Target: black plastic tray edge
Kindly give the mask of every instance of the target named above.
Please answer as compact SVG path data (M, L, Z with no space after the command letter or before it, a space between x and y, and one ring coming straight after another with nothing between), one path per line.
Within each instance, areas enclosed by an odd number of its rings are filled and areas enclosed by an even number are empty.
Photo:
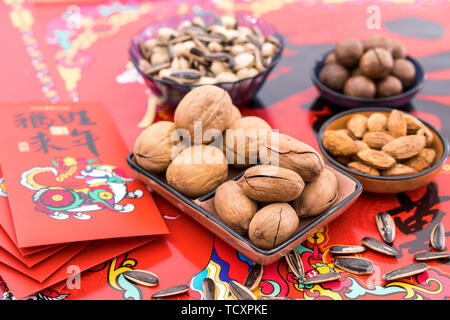
M163 182L155 175L146 171L136 164L132 159L133 153L130 153L127 157L127 162L132 169L146 176L154 181L184 202L195 209L202 213L203 215L212 220L226 230L235 237L246 243L253 249L260 254L267 256L275 254L314 228L340 208L344 206L354 198L358 196L362 191L362 184L356 179L344 171L333 166L333 168L355 182L356 186L354 191L337 205L326 211L319 216L293 237L277 247L270 250L263 250L254 245L246 238L238 234L203 208L199 206L190 199L183 195L167 184ZM203 196L209 199L215 191L211 192L213 193ZM239 175L232 179L237 179L242 175Z

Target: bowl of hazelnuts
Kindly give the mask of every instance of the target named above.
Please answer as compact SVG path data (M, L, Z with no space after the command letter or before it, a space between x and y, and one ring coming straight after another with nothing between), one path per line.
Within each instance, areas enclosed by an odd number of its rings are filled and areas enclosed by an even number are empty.
M312 80L322 96L333 104L348 108L373 107L381 107L385 106L398 107L406 105L423 87L425 75L423 68L417 60L407 55L406 47L400 41L393 41L381 35L376 35L364 41L353 39L346 39L338 43L334 49L326 53L316 62L312 72Z

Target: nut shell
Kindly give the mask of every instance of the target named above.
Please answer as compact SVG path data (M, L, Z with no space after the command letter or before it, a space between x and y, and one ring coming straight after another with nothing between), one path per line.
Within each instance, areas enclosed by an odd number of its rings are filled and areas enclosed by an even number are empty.
M321 174L312 182L307 184L300 197L293 201L293 206L300 218L305 218L318 215L331 207L337 198L338 183L335 174L327 168L324 169Z
M242 189L245 195L254 200L262 202L285 202L290 201L300 196L305 186L303 179L294 171L284 168L268 165L259 165L247 169L242 177L238 182L238 184Z
M144 129L136 139L133 152L137 163L146 170L157 173L165 171L172 159L172 151L174 151L176 136L175 126L174 123L167 121L159 121Z
M295 233L299 223L299 219L294 209L288 203L271 203L258 211L249 224L249 237L252 242L253 243L260 248L269 250L274 248L285 242L287 240Z
M221 184L216 190L214 200L214 205L219 217L225 224L238 233L246 236L248 232L249 223L257 211L257 206L256 202L245 195L234 179Z
M174 122L177 129L186 129L190 135L191 143L209 143L214 140L214 136L207 137L207 130L214 129L220 133L224 131L228 125L232 114L232 101L227 91L219 87L211 85L204 85L195 88L186 94L180 102L174 112ZM194 130L194 126L201 123L201 128Z
M320 174L324 167L323 160L319 153L310 146L294 138L284 134L273 132L267 140L263 141L261 148L261 152L260 159L262 163L268 163L292 170L298 173L306 183L312 181ZM261 154L265 151L264 155Z
M225 156L221 150L213 146L199 145L195 145L185 149L171 162L166 171L166 177L167 183L178 191L190 197L197 197L211 191L223 182L227 178L228 172L228 167Z

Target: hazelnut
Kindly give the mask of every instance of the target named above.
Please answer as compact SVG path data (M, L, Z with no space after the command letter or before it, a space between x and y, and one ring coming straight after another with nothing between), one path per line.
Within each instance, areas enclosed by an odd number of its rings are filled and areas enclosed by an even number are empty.
M393 40L395 41L390 41L390 45L392 49L392 55L394 59L405 58L406 58L407 52L406 53L406 48L401 42L397 41Z
M403 88L402 84L400 80L394 76L387 76L386 78L382 80L377 83L377 96L382 98L383 97L389 97L394 96L400 94L403 90Z
M366 51L376 48L381 48L389 50L390 46L389 40L385 37L380 35L376 35L363 42L364 50Z
M331 89L338 91L342 91L345 83L349 77L349 73L347 69L340 65L336 63L327 63L322 69L319 75L320 82Z
M406 59L396 59L393 66L392 75L393 75L399 79L402 83L404 88L406 88L410 86L414 83L416 74L415 68L413 64L413 63Z
M352 76L346 81L344 88L344 93L349 96L363 98L374 98L376 93L376 87L374 82L370 79L365 76Z
M381 48L374 48L376 49L371 49L365 53L361 58L359 65L363 73L368 77L374 80L382 79L389 75L394 65L394 61L391 54L385 49Z
M335 49L335 53L337 62L345 67L352 68L358 65L359 60L362 55L364 50L363 46L359 40L353 39L347 39L338 43Z

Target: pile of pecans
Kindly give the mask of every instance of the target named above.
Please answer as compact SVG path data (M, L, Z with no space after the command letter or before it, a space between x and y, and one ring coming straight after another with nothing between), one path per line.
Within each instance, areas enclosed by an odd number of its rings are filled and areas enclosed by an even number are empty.
M280 41L272 35L264 36L260 29L255 25L251 28L244 26L240 26L236 17L229 15L216 17L210 24L198 15L192 21L186 20L179 24L176 30L168 27L163 27L158 30L157 37L139 43L140 52L144 58L139 61L139 69L144 73L156 79L169 81L182 84L193 85L214 84L224 82L234 82L241 79L253 77L266 69L271 63L274 57L280 49Z

